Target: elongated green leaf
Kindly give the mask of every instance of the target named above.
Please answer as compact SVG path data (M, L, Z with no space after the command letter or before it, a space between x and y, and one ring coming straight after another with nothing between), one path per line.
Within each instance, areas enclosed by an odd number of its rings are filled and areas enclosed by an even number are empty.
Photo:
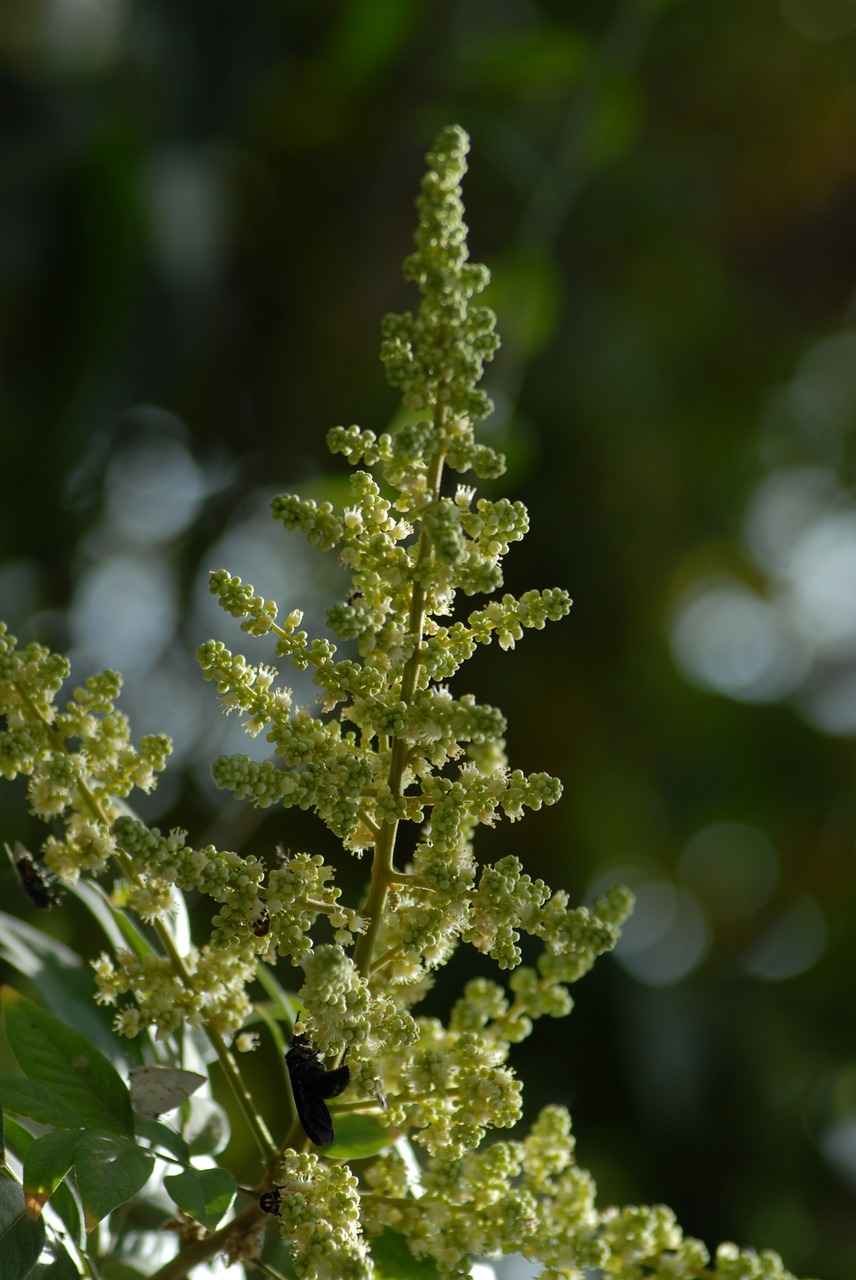
M87 908L99 925L114 950L127 949L140 958L154 954L155 949L138 926L132 920L125 911L115 905L97 882L81 881L69 889Z
M281 1018L287 1022L290 1036L294 1024L297 1019L300 1005L296 994L287 992L282 986L271 969L261 961L257 967L257 979L274 1004L280 1012L273 1010L272 1015L277 1019Z
M5 1120L2 1105L0 1105L0 1165L5 1165L6 1157Z
M25 1116L39 1123L65 1129L80 1129L82 1121L79 1114L50 1088L21 1077L0 1072L0 1104L12 1114Z
M26 1218L23 1191L17 1182L7 1176L0 1176L0 1256L3 1266L2 1275L4 1280L24 1280L31 1272L41 1253L45 1238L45 1229L41 1219L32 1222Z
M148 1181L155 1163L154 1158L140 1149L131 1139L107 1133L85 1133L80 1136L75 1152L74 1174L77 1187L83 1205L87 1230L91 1230L107 1214L136 1195Z
M376 1116L347 1113L335 1117L335 1138L333 1144L325 1149L325 1155L333 1159L343 1161L369 1157L390 1146L396 1140L397 1134L381 1124Z
M111 1017L94 1003L95 984L91 970L78 955L43 931L13 916L0 912L0 959L37 984L40 998L49 1010L76 1028L102 1051L115 1059L118 1041L110 1029ZM142 1048L132 1041L127 1041L127 1058L141 1059Z
M189 1217L199 1222L210 1230L214 1229L228 1211L234 1199L237 1189L234 1177L224 1169L197 1170L192 1168L175 1175L164 1177L164 1186L176 1205Z
M439 1280L439 1272L433 1259L416 1259L411 1252L405 1237L387 1228L381 1235L371 1239L370 1251L375 1264L375 1280Z
M24 1161L24 1192L29 1216L37 1216L73 1164L76 1145L82 1131L63 1130L49 1133L35 1139L28 1149Z
M256 1004L254 1008L259 1017L266 1024L276 1048L285 1087L283 1096L290 1097L287 1085L287 1068L285 1062L285 1054L288 1047L282 1034L279 1023L271 1011L277 1007L270 1002L266 1002L262 1004Z
M30 1080L52 1089L65 1104L76 1111L79 1124L116 1132L133 1133L133 1119L128 1089L111 1063L81 1035L10 988L4 987L1 992L7 1038L20 1066Z

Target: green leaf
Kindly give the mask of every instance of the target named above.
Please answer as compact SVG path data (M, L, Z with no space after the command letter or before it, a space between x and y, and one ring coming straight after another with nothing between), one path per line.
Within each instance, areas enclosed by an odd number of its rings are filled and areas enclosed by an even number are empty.
M210 1230L214 1229L228 1211L234 1199L237 1189L234 1177L224 1169L199 1170L192 1168L175 1175L164 1177L164 1186L176 1205L189 1217L199 1222Z
M353 1113L346 1113L335 1117L335 1140L325 1151L325 1155L335 1160L346 1161L369 1157L390 1146L395 1140L395 1136L388 1127L384 1127L376 1116Z
M0 1105L0 1165L5 1165L6 1157L5 1124L5 1118L3 1112L2 1105Z
M7 1138L7 1151L14 1155L22 1163L25 1155L34 1138L32 1133L14 1120L6 1120Z
M78 1248L83 1248L85 1240L85 1234L82 1211L76 1193L67 1179L59 1184L50 1199L50 1208L63 1224L68 1232L70 1238Z
M154 1157L144 1152L130 1139L108 1133L82 1133L77 1144L74 1162L74 1176L83 1207L88 1230L115 1208L129 1200L141 1190L151 1175L155 1162Z
M541 99L556 96L566 97L569 89L586 69L592 54L588 37L565 26L550 26L544 25L524 32L517 30L488 37L483 34L458 54L459 64L470 85L476 84L481 91L493 94L504 100L513 99L523 95L534 95Z
M402 51L412 38L424 11L424 0L411 0L406 4L389 4L388 0L353 0L348 4L340 6L338 22L331 39L329 52L338 77L345 77L351 84L366 83L382 75L387 68L402 56Z
M269 1031L277 1052L283 1074L283 1082L286 1083L287 1075L287 1068L285 1064L285 1054L288 1047L283 1036L276 1015L276 1005L271 1002L256 1003L254 1008L260 1020L265 1024Z
M530 240L505 254L491 269L491 281L484 295L484 301L503 316L503 346L512 348L516 359L523 361L530 360L553 340L562 315L563 300L554 260L541 244Z
M286 1280L297 1280L291 1261L291 1248L281 1238L278 1232L266 1232L260 1260L268 1266L274 1275L281 1276Z
M80 1280L80 1272L65 1248L61 1243L57 1242L51 1245L55 1255L52 1262L38 1264L30 1276L30 1280Z
M112 1256L99 1262L102 1280L144 1280L144 1273L131 1267L121 1259Z
M3 1280L22 1280L30 1274L42 1251L45 1239L45 1229L40 1217L36 1222L26 1219L22 1187L10 1177L0 1175L0 1256Z
M183 1127L190 1151L194 1155L215 1155L222 1151L228 1143L231 1133L228 1115L222 1106L210 1099L202 1097L191 1097L188 1102L189 1116Z
M75 1192L67 1180L59 1184L50 1199L50 1207L66 1228L70 1238L76 1246L82 1247L84 1242L84 1234L82 1214ZM29 1131L15 1121L7 1120L8 1149L23 1165L30 1147L36 1140Z
M433 1259L416 1259L411 1252L405 1237L386 1228L381 1235L371 1239L370 1250L375 1266L375 1280L439 1280L440 1274Z
M584 148L588 161L597 170L617 161L628 149L637 136L642 124L642 107L639 89L632 75L626 71L603 67L593 97L593 106Z
M290 1034L297 1019L300 1003L296 994L287 992L282 986L271 969L262 962L258 963L256 975L257 979L269 997L275 1007L271 1012L273 1017L287 1022Z
M4 987L1 992L7 1038L17 1060L26 1076L32 1081L47 1086L66 1104L76 1112L78 1124L110 1131L131 1134L134 1128L129 1091L111 1063L81 1035L9 987Z
M180 1161L189 1163L191 1154L188 1144L182 1136L167 1125L158 1121L137 1117L135 1121L135 1130L137 1137L143 1137L149 1140L154 1146L167 1151Z
M69 889L83 904L97 922L114 950L127 949L139 958L149 956L155 953L155 949L139 928L123 910L115 905L98 883L81 880Z
M76 1147L81 1131L62 1130L49 1133L37 1138L30 1144L24 1159L24 1193L29 1209L37 1206L39 1212L68 1172L73 1162Z
M81 1121L80 1115L51 1089L22 1077L0 1072L0 1104L12 1114L25 1116L39 1123L65 1129L80 1129Z
M110 1029L110 1017L93 1002L95 987L91 969L82 962L80 956L44 932L13 916L0 912L0 958L21 974L34 982L46 1007L91 1040L103 1052L116 1058L119 1042ZM135 1042L127 1041L123 1047L123 1056L141 1060L142 1050Z

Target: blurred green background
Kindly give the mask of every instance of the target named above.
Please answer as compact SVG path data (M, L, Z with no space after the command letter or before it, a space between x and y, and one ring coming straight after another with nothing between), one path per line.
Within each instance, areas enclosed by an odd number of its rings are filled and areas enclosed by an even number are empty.
M527 637L513 654L481 653L457 683L507 711L512 764L560 774L567 790L559 807L480 835L481 858L520 853L531 871L582 900L617 879L633 884L640 904L622 947L576 989L576 1012L515 1050L531 1116L545 1100L571 1105L581 1161L597 1175L603 1201L668 1201L690 1234L780 1249L792 1271L840 1280L856 1275L856 896L854 750L856 731L856 0L258 0L4 0L0 9L0 476L0 614L17 634L72 651L76 680L104 664L122 669L136 733L163 728L176 737L176 764L141 812L157 823L269 854L276 842L337 856L325 833L300 813L244 818L211 789L207 760L240 740L194 669L193 647L212 633L242 646L206 596L206 571L224 565L322 631L324 610L345 588L337 567L266 520L272 492L340 497L344 469L325 455L325 431L339 422L385 430L397 406L376 359L380 315L415 303L400 276L424 154L438 128L457 121L473 136L465 193L473 257L490 265L503 347L487 378L497 408L484 437L509 454L508 474L490 490L526 501L534 528L506 563L509 590L563 584L576 598L570 621ZM19 784L0 789L0 839L39 843ZM101 946L72 904L37 921L88 954ZM478 964L462 953L430 998L438 1011ZM9 869L0 879L4 908L28 914ZM258 1090L276 1073L250 1065ZM347 868L355 893L366 869Z

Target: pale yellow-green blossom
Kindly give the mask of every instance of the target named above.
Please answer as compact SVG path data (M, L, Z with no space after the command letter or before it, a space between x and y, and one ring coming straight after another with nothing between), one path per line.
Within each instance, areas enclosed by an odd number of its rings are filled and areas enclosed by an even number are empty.
M92 676L60 707L56 698L69 674L67 662L36 643L20 648L0 623L0 775L27 777L32 813L57 827L41 847L46 864L64 883L118 869L121 904L154 927L161 949L102 953L93 963L99 1001L116 1007L115 1029L130 1038L149 1028L162 1041L187 1025L207 1029L229 1070L223 1037L253 1048L251 988L261 957L297 997L305 1033L323 1065L348 1065L349 1079L342 1105L376 1118L375 1136L390 1143L354 1174L346 1163L288 1148L275 1173L275 1200L294 1275L307 1280L371 1280L371 1243L393 1231L417 1259L430 1259L441 1276L468 1277L474 1257L518 1253L541 1265L543 1280L791 1280L776 1256L720 1246L711 1271L705 1245L684 1235L665 1206L598 1207L592 1177L577 1165L570 1116L561 1106L546 1106L528 1130L520 1129L523 1089L512 1065L512 1046L526 1038L538 1017L565 1017L573 1006L569 988L614 946L633 899L619 888L585 907L526 873L522 857L508 855L493 863L478 830L558 802L562 784L545 772L523 773L507 761L503 712L461 688L459 670L481 644L511 649L530 631L565 617L572 602L562 588L536 588L517 596L503 591L503 557L528 531L528 512L518 500L478 497L471 483L444 485L444 471L495 479L505 470L502 455L475 438L475 426L493 408L479 381L498 344L493 312L479 301L489 273L469 260L460 191L469 140L456 126L441 132L429 157L418 203L417 245L404 270L421 292L420 308L384 320L380 358L404 409L388 432L341 425L328 433L328 447L351 468L344 505L281 494L272 501L272 518L340 561L350 587L326 612L329 634L309 635L299 608L281 608L225 568L210 574L210 591L248 639L266 641L256 661L211 639L196 652L203 676L256 744L256 754L221 755L212 766L217 786L288 823L290 810L311 811L335 838L338 853L284 852L262 838L255 855L189 843L185 830L163 832L140 821L124 802L134 789L150 791L171 747L163 734L132 742L127 720L115 705L122 682L114 671ZM496 962L496 978L472 978L457 995L447 1022L417 1013L438 969L466 946ZM209 937L180 955L170 929L178 893L200 893L216 904ZM345 859L368 850L359 897L343 893ZM316 704L297 705L287 668L311 672ZM254 1136L271 1152L271 1140L258 1122Z

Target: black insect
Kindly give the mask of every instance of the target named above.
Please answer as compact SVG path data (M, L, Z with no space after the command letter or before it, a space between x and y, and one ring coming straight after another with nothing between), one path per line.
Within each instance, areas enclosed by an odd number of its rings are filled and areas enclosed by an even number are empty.
M16 844L14 853L6 845L6 851L11 860L19 879L20 887L32 904L39 909L48 910L59 904L64 896L64 890L60 887L56 877L45 864L35 858L20 844Z
M258 1203L259 1207L264 1213L272 1215L278 1215L280 1206L280 1191L275 1187L265 1191L258 1197Z
M334 1132L330 1113L325 1100L339 1095L349 1083L350 1073L348 1066L343 1065L328 1071L320 1062L318 1054L304 1034L295 1035L285 1058L299 1120L307 1136L316 1146L326 1146L333 1142Z
M265 936L269 933L270 927L270 917L267 908L262 906L250 925L255 936L260 938Z

